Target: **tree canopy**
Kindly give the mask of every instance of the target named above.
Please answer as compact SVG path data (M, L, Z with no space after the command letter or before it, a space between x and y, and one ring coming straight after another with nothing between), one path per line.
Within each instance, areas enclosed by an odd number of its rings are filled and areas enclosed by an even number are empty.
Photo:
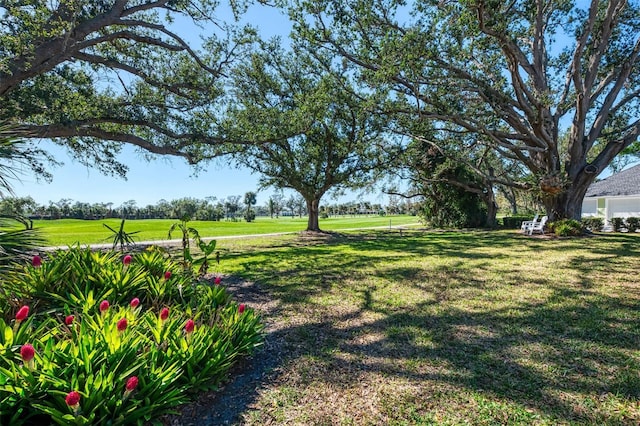
M393 0L299 1L291 11L301 35L360 68L356 77L367 82L372 90L391 89L393 98L405 102L405 107L397 110L419 120L428 120L434 123L443 140L462 135L459 144L470 141L488 146L501 158L516 161L534 179L512 182L517 186L538 191L551 218L580 217L582 200L590 183L621 152L632 145L640 134L640 66L640 6L638 2L619 0L580 2L565 0L534 0L520 1L468 0L457 2L422 0L409 3Z
M373 182L384 160L380 155L382 146L390 145L384 135L384 120L371 112L377 100L368 93L359 92L349 77L349 72L326 55L317 55L302 45L295 46L293 52L285 52L276 40L265 44L234 72L233 99L237 99L227 113L229 134L231 140L266 141L270 142L243 145L237 148L234 157L238 163L260 173L262 185L293 189L306 200L309 219L307 230L318 231L319 204L321 197L329 191L345 188L360 188Z
M538 193L551 218L580 217L582 200L588 187L600 172L623 158L637 158L640 129L640 0L518 0L507 2L492 0L443 1L439 0L299 0L289 3L290 16L295 23L290 52L264 41L261 52L252 51L256 33L215 19L220 6L215 0L138 0L33 2L0 0L1 25L0 40L0 119L13 122L11 137L26 139L48 138L68 148L75 158L106 173L124 175L127 167L116 159L123 144L131 144L146 153L178 156L193 164L228 153L264 176L262 183L295 189L311 204L330 189L360 186L371 180L384 150L383 135L389 129L437 149L449 161L463 161L491 216L496 184ZM33 150L25 150L28 163L44 174ZM196 42L192 25L199 25L206 37ZM470 186L452 174L449 182L461 188ZM230 2L231 7L242 7L247 2Z
M1 23L0 44L0 119L11 120L17 127L13 135L20 138L48 138L67 147L76 160L107 173L126 174L126 166L117 161L116 157L123 144L131 144L145 152L182 157L192 164L215 155L220 140L216 137L217 101L223 92L221 79L230 65L243 53L244 33L214 18L218 2L210 0L183 1L169 0L146 1L138 0L64 0L49 2L7 0L0 2ZM197 41L193 30L205 27L209 37Z

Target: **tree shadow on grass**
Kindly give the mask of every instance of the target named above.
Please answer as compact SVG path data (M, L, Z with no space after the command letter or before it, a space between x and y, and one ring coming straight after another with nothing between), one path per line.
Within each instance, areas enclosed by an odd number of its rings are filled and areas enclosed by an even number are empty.
M286 303L304 303L315 294L325 291L343 280L352 278L361 271L381 262L398 262L409 256L421 256L427 259L432 256L453 258L453 263L442 267L440 273L455 272L457 266L463 267L466 260L484 260L487 264L503 254L476 252L469 251L470 247L488 244L504 247L511 246L515 248L520 244L507 234L493 234L489 232L465 233L456 232L427 234L423 232L415 232L401 236L397 234L390 238L386 232L375 232L366 235L356 234L332 234L327 238L318 240L311 244L300 246L298 240L277 243L268 247L253 251L249 257L246 252L233 252L226 255L227 259L240 265L240 275L250 280L269 284L275 277L286 282L270 288L276 298L283 298Z
M286 381L301 359L318 364L310 381L325 381L328 386L346 390L359 378L374 374L436 388L442 385L466 391L484 394L540 412L553 421L598 424L632 424L640 420L632 414L613 414L589 408L588 398L609 395L622 399L640 399L640 360L633 354L640 345L640 299L637 286L632 287L633 295L593 293L591 288L598 283L589 278L591 274L604 270L619 259L629 259L638 254L637 239L616 239L617 244L597 247L594 258L581 254L571 256L572 250L585 246L569 241L559 244L537 241L529 243L534 249L569 254L569 260L560 266L580 277L580 286L540 279L548 291L544 300L514 300L507 306L496 305L482 310L467 310L446 301L452 289L477 291L482 285L482 280L469 280L464 271L465 262L474 261L479 271L492 255L479 249L490 243L522 252L523 242L517 238L501 235L461 235L452 233L431 238L416 236L362 238L346 235L322 243L345 245L339 256L324 246L283 247L264 256L255 252L247 261L246 274L264 286L267 293L281 302L279 309L271 311L266 319L271 325L264 350L256 355L243 373L212 404L206 418L213 424L233 423L259 399L261 387ZM432 292L435 297L402 308L381 304L377 298L380 287L374 284L362 285L356 291L359 302L346 312L327 309L320 317L311 315L291 324L278 323L283 310L308 305L312 296L331 289L334 283L378 262L392 265L379 273L384 279L403 283L409 288ZM417 266L395 265L407 253L422 256L448 256L446 264L427 270ZM275 270L279 276L277 284L269 284ZM236 395L233 405L228 395ZM572 400L568 395L586 399ZM329 275L332 282L322 281Z
M222 397L231 411L218 408L208 413L211 424L231 424L256 401L261 386L281 381L300 357L306 357L305 366L320 372L308 381L326 380L331 387L348 389L361 377L374 373L389 378L402 378L414 383L436 382L483 393L540 411L555 421L616 424L604 415L582 412L580 406L555 396L562 394L613 394L625 398L640 398L639 365L624 350L634 350L640 344L637 331L631 331L628 326L620 327L617 321L606 314L609 305L619 306L618 300L611 299L594 308L576 306L572 309L562 310L540 306L521 306L522 315L516 320L498 310L471 315L453 310L435 315L420 314L421 306L414 312L396 313L378 321L361 326L346 328L335 326L358 316L362 311L273 331L267 338L266 350L257 354L247 370L234 380ZM515 357L512 350L529 347L538 348L525 363ZM356 343L352 337L364 334L385 335L372 343ZM407 362L430 365L423 371L407 368ZM423 331L430 336L430 344L426 346L420 342ZM640 309L638 303L629 308ZM532 358L537 366L530 366Z

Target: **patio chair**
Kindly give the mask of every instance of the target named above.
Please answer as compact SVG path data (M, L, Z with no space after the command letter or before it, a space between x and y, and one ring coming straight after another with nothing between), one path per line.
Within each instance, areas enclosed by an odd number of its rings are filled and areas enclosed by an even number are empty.
M528 229L528 234L532 236L534 232L538 232L542 234L544 234L544 228L548 219L548 215L547 217L546 215L542 217L540 221L535 223Z
M539 216L539 215L540 214L536 213L532 221L523 221L521 225L521 231L524 233L528 232L529 228L534 224L536 223Z

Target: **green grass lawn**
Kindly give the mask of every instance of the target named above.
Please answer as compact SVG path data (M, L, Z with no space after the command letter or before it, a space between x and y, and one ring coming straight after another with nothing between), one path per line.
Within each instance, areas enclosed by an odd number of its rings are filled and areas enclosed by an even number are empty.
M120 225L120 219L88 220L64 219L60 220L34 220L34 228L40 229L49 246L69 246L77 243L86 244L107 243L111 241L111 232L102 225L106 224L117 230ZM275 233L280 232L297 232L306 229L307 223L307 218L297 218L283 217L276 219L261 217L250 223L243 221L234 222L226 221L188 221L188 226L196 229L202 237L212 237L234 235L245 235ZM403 225L417 223L418 219L414 216L373 216L371 217L333 217L325 219L320 219L320 226L323 230L332 231L356 228L396 225ZM149 220L126 220L125 225L125 232L141 231L133 237L137 241L143 241L166 240L169 228L178 220L168 219L153 219ZM179 230L172 234L172 238L177 239L181 238Z
M217 271L254 282L277 302L277 308L268 314L269 342L280 342L282 349L278 365L258 384L259 390L240 418L242 424L447 425L640 425L640 235L604 234L586 238L568 239L530 238L513 231L481 232L426 232L415 230L404 232L379 231L337 233L323 237L300 235L219 241L226 252Z

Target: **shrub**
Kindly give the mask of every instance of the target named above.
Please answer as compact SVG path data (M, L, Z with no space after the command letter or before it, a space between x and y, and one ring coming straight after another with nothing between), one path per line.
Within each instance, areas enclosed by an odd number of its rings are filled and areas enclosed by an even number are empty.
M598 232L602 230L604 226L604 222L603 218L597 217L593 217L589 218L585 218L581 220L585 228L593 232Z
M624 225L624 220L623 218L615 217L616 218L612 218L611 221L613 228L614 232L619 232L623 229Z
M0 341L0 424L143 424L186 402L199 391L214 388L225 378L230 368L237 359L250 353L260 344L262 326L255 312L232 301L224 287L191 280L189 274L182 274L182 268L155 251L122 257L118 252L98 253L72 247L69 251L57 251L36 266L30 264L11 276L0 298L17 300L31 309L10 307L7 300L1 300ZM159 313L164 310L167 314L166 318Z
M562 219L562 220L554 222L549 226L551 232L558 236L579 236L584 233L584 229L583 224L579 221L572 219Z
M112 242L112 248L115 250L119 246L121 251L124 252L126 247L127 248L135 245L134 235L141 231L128 232L124 231L125 219L122 219L118 231L108 225L103 223L103 226L110 230L112 234L110 238Z
M628 231L629 232L636 232L639 228L640 230L640 217L629 217L625 220Z
M256 210L250 209L246 211L244 215L244 218L246 222L250 222L254 221L256 216L255 211Z
M509 216L503 217L502 222L504 228L509 229L519 229L523 221L529 221L533 219L533 215L519 215L517 216Z

